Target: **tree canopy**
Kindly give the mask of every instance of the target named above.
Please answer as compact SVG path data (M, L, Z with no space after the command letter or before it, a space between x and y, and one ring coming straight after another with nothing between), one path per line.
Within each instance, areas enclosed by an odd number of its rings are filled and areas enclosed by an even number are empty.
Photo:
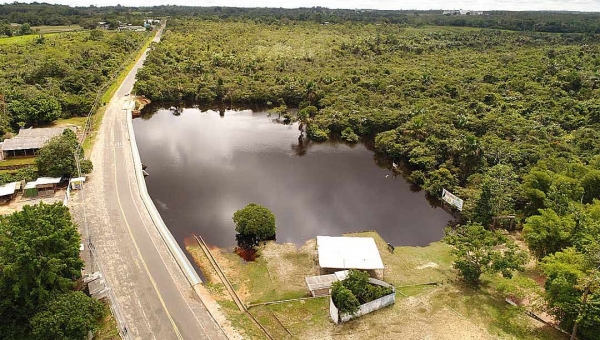
M104 306L96 300L89 297L82 292L73 292L68 294L61 294L57 296L46 305L44 309L33 316L30 321L33 336L37 339L42 340L78 340L85 339L90 331L94 332L98 327L99 321L104 315Z
M522 271L526 262L527 255L505 236L498 231L490 231L485 229L480 225L472 223L454 228L447 228L444 241L452 246L451 254L455 256L454 267L459 271L459 275L466 281L473 284L479 283L480 276L484 273L495 273L499 272L505 277L511 278L514 270Z
M23 210L0 218L0 317L8 327L0 333L10 334L11 325L22 325L27 324L24 320L30 318L58 294L68 293L74 288L76 279L80 277L83 263L79 256L80 236L67 208L60 203L48 204L41 203L33 206L25 205Z
M48 141L39 151L36 160L36 164L38 168L38 173L43 176L59 177L66 176L78 176L78 170L75 155L79 156L81 173L86 174L92 171L93 167L91 161L84 159L84 153L77 140L75 133L69 129L65 129L62 135L57 136Z
M235 212L233 216L233 220L236 226L236 232L242 237L250 239L252 244L255 244L261 241L266 240L274 239L276 232L275 217L271 211L260 205L254 203L250 203L245 207Z

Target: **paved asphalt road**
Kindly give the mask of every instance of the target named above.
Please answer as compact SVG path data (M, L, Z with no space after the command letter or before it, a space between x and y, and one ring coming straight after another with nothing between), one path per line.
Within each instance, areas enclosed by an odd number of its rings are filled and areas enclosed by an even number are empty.
M128 331L122 334L124 339L228 339L209 313L205 306L188 282L160 236L141 200L135 177L124 108L129 102L129 94L133 87L136 72L143 65L144 56L127 76L108 105L99 131L91 158L94 164L94 170L85 186L85 193L74 199L73 206L77 216L86 215L87 227L81 226L84 239L90 236L97 254L96 269L100 269L116 298L116 307ZM80 202L85 195L85 210ZM160 39L160 32L154 40Z

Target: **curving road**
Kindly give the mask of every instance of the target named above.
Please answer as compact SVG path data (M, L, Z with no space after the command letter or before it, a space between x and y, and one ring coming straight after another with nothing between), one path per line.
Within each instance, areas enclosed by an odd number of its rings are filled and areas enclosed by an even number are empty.
M145 60L145 54L131 70L109 103L98 132L95 146L91 156L94 166L94 170L85 186L85 191L75 196L71 205L81 225L83 239L91 238L97 261L88 261L89 271L101 271L116 300L117 319L121 319L121 334L124 339L228 339L225 334L196 293L197 287L191 287L160 235L141 199L134 172L134 166L126 120L126 108L130 104L129 95L135 81L135 75ZM163 31L159 31L153 41L159 41Z

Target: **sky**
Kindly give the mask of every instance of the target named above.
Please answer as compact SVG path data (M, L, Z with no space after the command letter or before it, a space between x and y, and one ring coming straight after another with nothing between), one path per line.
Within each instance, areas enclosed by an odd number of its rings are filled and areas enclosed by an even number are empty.
M184 5L195 6L259 7L274 7L293 8L318 6L332 8L357 9L373 9L402 10L455 9L482 10L511 10L515 11L534 10L573 11L600 12L600 0L464 0L344 0L289 0L285 1L275 0L146 0L38 0L38 2L56 3L73 6L87 6L91 5L102 6L108 6L120 4L124 6Z

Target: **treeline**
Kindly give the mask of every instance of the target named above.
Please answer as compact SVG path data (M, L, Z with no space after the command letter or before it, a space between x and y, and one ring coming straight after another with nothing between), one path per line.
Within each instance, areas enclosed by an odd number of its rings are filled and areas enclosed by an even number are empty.
M97 27L100 21L117 23L119 21L129 23L136 25L140 25L146 17L153 15L147 12L139 11L133 8L127 8L122 6L104 7L99 8L94 6L86 7L73 7L62 5L57 5L42 3L16 3L0 5L0 24L27 24L31 26L59 26L78 25L89 29Z
M486 12L482 15L443 15L441 10L420 11L408 10L391 11L387 10L361 10L331 9L320 7L289 9L279 8L254 8L174 6L170 5L149 7L125 7L121 6L99 7L72 7L61 5L13 3L0 6L0 22L36 25L64 25L77 24L87 28L93 28L99 21L114 22L119 21L139 23L147 16L192 16L202 19L236 20L247 19L262 23L284 23L290 21L310 21L320 23L341 23L345 22L376 23L388 23L415 26L433 25L500 29L505 30L562 33L581 33L600 34L600 13L559 12L519 12L497 11Z
M509 220L501 217L514 216L516 226L524 228L524 238L549 278L546 285L550 310L569 328L579 319L581 333L592 339L599 339L600 312L595 308L597 297L588 293L596 286L587 285L600 267L600 217L598 210L600 195L600 77L600 45L597 37L585 34L563 35L541 33L449 28L417 29L390 24L345 23L326 25L309 22L267 24L249 20L187 20L172 18L161 43L153 46L144 68L137 75L136 91L156 101L177 100L270 105L273 110L285 114L288 106L300 108L297 116L312 140L324 140L335 134L353 143L360 137L374 139L376 149L407 169L409 179L437 198L445 187L466 201L460 219L489 227L509 227ZM582 305L582 294L586 291L590 304Z
M89 32L64 33L48 36L40 36L24 43L0 44L0 78L4 79L0 86L0 134L13 131L17 131L19 127L36 126L47 124L59 118L88 115L96 99L98 93L134 52L138 51L147 38L146 34L134 32L110 32L94 30Z
M0 216L0 319L0 339L6 340L21 339L51 340L60 339L83 339L99 328L102 318L108 313L108 309L101 303L87 295L82 289L81 273L83 263L79 256L80 236L67 207L59 203L48 205L42 203L34 206L25 205L23 210L6 216Z

